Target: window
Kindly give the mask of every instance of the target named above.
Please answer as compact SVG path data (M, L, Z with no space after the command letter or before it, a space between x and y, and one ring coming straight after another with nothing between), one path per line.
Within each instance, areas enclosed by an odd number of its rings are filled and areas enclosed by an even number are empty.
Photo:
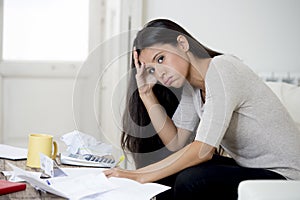
M2 60L10 61L14 60L37 61L82 61L88 56L88 47L89 1L87 0L3 0L3 25Z

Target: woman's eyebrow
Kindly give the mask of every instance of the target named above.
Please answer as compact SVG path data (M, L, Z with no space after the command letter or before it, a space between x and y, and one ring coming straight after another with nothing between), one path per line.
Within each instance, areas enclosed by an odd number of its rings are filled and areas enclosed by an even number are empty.
M154 56L152 60L154 62L155 61L157 56L162 53L162 51L158 51L160 52L157 52Z

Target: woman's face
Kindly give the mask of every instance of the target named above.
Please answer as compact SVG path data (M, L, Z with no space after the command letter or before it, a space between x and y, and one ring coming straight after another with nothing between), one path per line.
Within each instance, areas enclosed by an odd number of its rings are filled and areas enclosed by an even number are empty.
M179 47L175 47L171 45L167 44L163 44L161 45L155 45L151 47L146 48L142 50L139 56L139 61L145 64L146 72L148 75L152 75L162 84L167 87L173 87L177 88L182 87L185 82L189 72L190 64L187 56L185 52Z

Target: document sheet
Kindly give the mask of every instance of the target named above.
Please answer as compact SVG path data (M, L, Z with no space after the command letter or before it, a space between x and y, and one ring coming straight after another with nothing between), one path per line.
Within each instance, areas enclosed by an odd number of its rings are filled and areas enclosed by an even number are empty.
M57 177L46 179L41 179L40 176L41 173L25 171L15 166L10 164L14 172L14 176L22 179L33 185L37 189L43 190L72 200L114 200L118 199L125 200L149 200L156 195L171 188L170 187L155 183L148 183L142 184L133 180L124 178L107 178L102 171L106 169L96 168L60 168L68 175L63 177Z

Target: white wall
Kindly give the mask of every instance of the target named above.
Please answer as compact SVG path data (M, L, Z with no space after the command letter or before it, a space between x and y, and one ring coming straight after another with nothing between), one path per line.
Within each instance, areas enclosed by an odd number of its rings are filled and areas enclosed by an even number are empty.
M59 150L65 149L59 139L62 134L72 131L75 127L73 119L72 104L71 105L72 98L73 78L60 78L54 77L45 79L40 77L4 77L2 82L3 86L3 139L2 143L23 147L27 147L29 133L44 133L53 135L55 140L59 143Z
M241 58L255 71L259 73L266 72L285 72L300 73L300 59L298 59L300 51L300 25L299 21L300 17L300 0L246 0L242 1L236 0L208 0L144 0L144 23L151 19L160 17L172 19L180 24L202 43L207 46L218 51L234 54Z

